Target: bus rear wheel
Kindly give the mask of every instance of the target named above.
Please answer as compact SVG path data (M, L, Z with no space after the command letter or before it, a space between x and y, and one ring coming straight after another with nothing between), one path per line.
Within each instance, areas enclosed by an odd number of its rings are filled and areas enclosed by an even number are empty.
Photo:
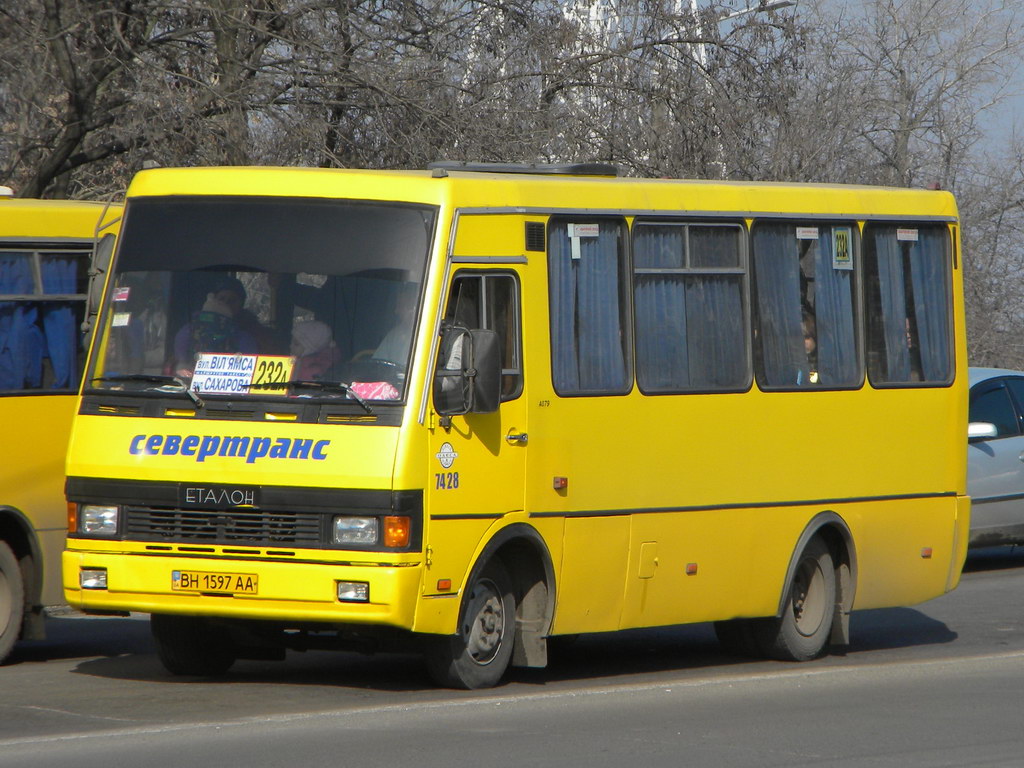
M836 600L836 583L834 563L830 550L820 537L814 537L808 543L801 555L795 570L781 615L773 619L761 620L753 626L763 654L770 658L789 661L804 661L818 657L824 652L831 632Z
M20 634L25 606L24 582L18 561L13 552L7 544L0 540L0 664L8 656Z
M158 657L166 669L173 674L187 676L217 676L225 674L237 659L228 633L202 617L153 614L151 618L151 630L156 644Z
M435 682L446 687L472 689L493 687L501 680L511 661L514 633L516 606L508 571L496 560L489 563L467 589L460 617L459 629L455 636L432 639L426 650L425 657L428 669Z

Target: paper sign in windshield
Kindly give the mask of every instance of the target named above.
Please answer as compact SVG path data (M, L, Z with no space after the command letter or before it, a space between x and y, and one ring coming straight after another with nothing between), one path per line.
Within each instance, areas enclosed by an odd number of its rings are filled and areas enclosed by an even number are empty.
M199 355L190 387L194 392L205 394L271 394L282 395L286 393L285 384L290 380L294 358L286 356L267 356L232 354L214 354L207 353Z

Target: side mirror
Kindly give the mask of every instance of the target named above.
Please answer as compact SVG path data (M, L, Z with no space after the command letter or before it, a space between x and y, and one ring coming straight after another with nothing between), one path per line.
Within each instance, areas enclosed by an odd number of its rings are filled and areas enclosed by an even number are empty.
M501 369L500 358L500 339L494 330L470 330L457 326L446 329L442 335L433 387L435 407L440 415L449 416L470 413L488 413L496 411L500 402Z
M493 413L499 409L501 390L501 346L498 332L491 330L471 330L474 375L471 384L472 398L471 411L475 413Z
M994 424L985 422L973 422L968 424L968 440L972 441L998 437L998 432L997 428Z

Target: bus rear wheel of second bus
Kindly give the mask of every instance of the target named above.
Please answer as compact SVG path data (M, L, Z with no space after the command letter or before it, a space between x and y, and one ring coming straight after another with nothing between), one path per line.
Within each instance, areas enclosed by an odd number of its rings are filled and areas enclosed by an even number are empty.
M234 664L236 657L227 632L201 617L154 614L151 618L151 630L156 644L158 657L166 669L173 674L187 676L218 676L224 674Z
M498 560L492 560L468 587L460 616L459 632L454 636L431 640L424 653L430 675L438 684L454 688L475 689L492 687L500 681L508 667L512 653L516 607L508 572Z
M18 561L11 549L4 542L0 541L0 664L6 658L20 634L25 602L24 585Z

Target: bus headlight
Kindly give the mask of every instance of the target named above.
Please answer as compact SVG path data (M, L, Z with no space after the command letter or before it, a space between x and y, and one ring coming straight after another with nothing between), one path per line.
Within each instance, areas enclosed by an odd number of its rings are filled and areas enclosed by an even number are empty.
M358 582L336 581L337 597L340 602L369 602L369 584L365 582Z
M84 504L79 507L78 518L78 528L80 533L95 535L112 536L118 534L118 516L119 508L115 506Z
M82 568L80 571L80 588L88 590L103 590L107 589L107 571L105 568L91 569Z
M378 530L378 523L376 517L336 516L333 521L333 539L335 544L344 545L376 545L379 537Z

